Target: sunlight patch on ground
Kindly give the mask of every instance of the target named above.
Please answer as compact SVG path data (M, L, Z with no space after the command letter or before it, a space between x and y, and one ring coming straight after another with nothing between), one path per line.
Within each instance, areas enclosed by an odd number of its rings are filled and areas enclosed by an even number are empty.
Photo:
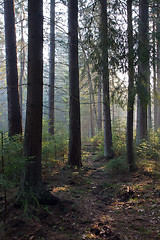
M56 187L52 189L52 193L56 193L61 191L66 192L69 190L70 190L70 186L67 186L67 185L63 187Z

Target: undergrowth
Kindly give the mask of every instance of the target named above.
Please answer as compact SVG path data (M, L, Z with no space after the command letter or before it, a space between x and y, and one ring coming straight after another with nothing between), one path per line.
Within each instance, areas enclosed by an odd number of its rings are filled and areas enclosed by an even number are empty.
M8 135L3 135L3 140L1 137L1 149L0 147L1 153L1 166L0 185L3 187L7 188L14 187L20 183L22 175L24 173L24 169L25 159L23 155L23 149L22 136L18 135L13 137L9 139L7 136Z
M55 126L55 131L54 136L48 133L48 122L47 120L43 120L43 125L42 144L42 164L46 165L47 163L49 164L53 164L58 160L60 159L65 160L67 154L68 146L68 133L62 124L57 124L57 126Z
M142 141L139 145L133 144L135 145L134 152L135 161L138 168L148 169L150 171L159 173L158 172L158 171L160 163L160 130L156 132L152 131L151 133L150 131L149 140L146 140ZM112 136L113 142L114 159L112 159L107 163L106 167L106 171L111 174L119 174L128 173L129 169L126 157L126 132L123 130L118 129L114 131ZM96 159L103 156L104 150L103 132L101 132L89 140L93 144L95 151L96 156L93 157Z

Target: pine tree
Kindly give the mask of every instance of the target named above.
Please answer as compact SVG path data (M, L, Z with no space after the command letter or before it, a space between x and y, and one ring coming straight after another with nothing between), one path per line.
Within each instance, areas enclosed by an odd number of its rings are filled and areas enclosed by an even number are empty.
M101 12L101 24L100 28L101 44L102 64L102 74L103 90L103 94L104 114L104 156L107 158L113 158L114 152L113 154L112 143L112 137L111 122L110 105L109 86L109 77L108 58L108 49L109 45L108 40L108 33L107 28L108 30L107 21L107 1L105 0L100 0Z
M15 24L14 5L14 1L12 0L6 0L8 1L4 1L4 6L5 28L5 35L6 57L6 66L7 82L7 86L8 108L8 118L9 132L9 136L12 136L18 134L22 134L22 120L20 108L20 101L19 97L18 80L17 59L16 35Z
M43 0L28 0L28 72L27 95L27 100L26 121L24 141L24 154L26 158L26 166L24 180L24 189L26 193L33 192L34 194L41 203L50 204L56 204L59 200L46 190L42 182L41 169L41 161L42 139L42 116L43 94Z
M80 167L82 166L81 159L81 134L80 113L80 107L79 86L79 76L78 55L78 0L69 0L68 3L68 25L69 47L69 109L69 152L68 161L69 165L74 166Z
M150 74L149 65L149 14L148 9L149 5L148 0L140 0L139 3L139 43L138 56L139 60L138 67L138 79L137 83L138 99L138 112L137 110L138 116L137 116L139 123L138 121L137 127L138 125L137 132L137 141L139 142L147 138L147 107L149 100L149 91L148 93L149 79Z
M130 171L134 170L134 160L133 141L133 120L134 102L135 97L134 84L134 59L133 40L133 36L132 17L132 0L127 0L127 9L128 27L128 73L129 77L128 92L128 98L127 117L127 158L129 166Z
M55 78L55 0L51 0L50 7L50 55L49 78L49 133L53 135L54 133L54 126L55 128L54 119L54 102L55 96L54 92Z

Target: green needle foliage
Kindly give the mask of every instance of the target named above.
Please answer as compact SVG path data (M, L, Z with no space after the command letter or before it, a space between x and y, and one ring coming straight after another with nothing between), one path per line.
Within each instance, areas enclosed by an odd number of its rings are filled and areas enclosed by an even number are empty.
M42 145L42 158L43 164L50 163L57 160L62 159L64 160L64 156L65 157L67 153L68 143L68 133L64 126L61 124L60 123L55 126L55 131L54 136L49 134L48 131L48 122L47 120L43 120L43 126Z
M22 137L21 135L17 135L9 139L7 136L2 137L4 138L0 141L3 142L3 147L1 143L1 147L0 149L1 153L1 168L0 183L3 187L7 188L10 187L14 187L20 183L23 172L24 174L24 169L25 159L23 156L23 148Z

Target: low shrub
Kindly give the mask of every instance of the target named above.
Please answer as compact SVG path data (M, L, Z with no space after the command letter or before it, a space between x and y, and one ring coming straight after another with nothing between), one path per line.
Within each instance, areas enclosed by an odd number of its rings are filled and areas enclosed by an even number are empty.
M23 155L23 147L22 136L20 135L18 135L11 138L9 138L6 136L5 135L3 139L0 140L3 141L3 144L1 144L1 168L4 168L0 170L3 173L1 177L1 180L5 185L12 186L10 185L14 186L18 184L19 184L20 181L23 173L24 173L24 169L25 159ZM2 179L3 177L3 181Z
M66 130L62 125L58 124L55 128L55 132L53 136L52 135L48 133L48 121L44 120L43 122L43 126L42 145L42 159L43 163L47 162L48 161L54 161L54 160L59 158L63 158L66 153L67 155L68 141L68 134Z
M113 174L111 175L119 174L123 174L128 173L129 170L128 165L125 158L121 157L117 158L116 158L109 161L106 166L106 170L108 174Z

